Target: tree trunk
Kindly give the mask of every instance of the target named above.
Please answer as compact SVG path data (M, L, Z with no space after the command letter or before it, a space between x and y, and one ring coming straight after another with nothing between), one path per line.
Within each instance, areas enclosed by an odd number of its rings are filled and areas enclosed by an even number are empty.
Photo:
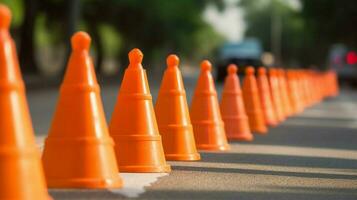
M31 1L24 1L25 6L25 12L24 21L21 29L20 42L20 51L19 53L20 65L23 73L30 73L34 74L39 72L35 57L34 33L34 29L38 7L38 0L33 0Z
M100 35L99 30L99 26L97 22L93 20L93 21L90 22L89 29L91 34L93 38L93 40L92 40L96 48L96 52L97 54L95 66L96 66L96 71L97 73L101 73L102 72L104 57L104 50L102 41Z
M66 60L68 60L71 52L71 45L70 41L73 34L76 30L80 16L80 0L66 0L65 2L66 4L66 8L67 12L63 12L64 16L62 17L66 20L64 21L65 25L65 41L67 45L66 46ZM66 63L64 67L63 68L62 73L63 75L66 69Z

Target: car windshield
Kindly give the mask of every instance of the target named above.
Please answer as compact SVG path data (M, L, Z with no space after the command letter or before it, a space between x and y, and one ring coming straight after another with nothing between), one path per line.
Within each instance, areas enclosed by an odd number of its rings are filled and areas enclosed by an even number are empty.
M224 45L221 49L220 54L221 58L225 59L226 58L233 58L231 57L238 58L248 58L255 59L260 58L262 51L262 50L258 42L254 40L247 40L249 41L245 41L238 43L232 44L232 43Z

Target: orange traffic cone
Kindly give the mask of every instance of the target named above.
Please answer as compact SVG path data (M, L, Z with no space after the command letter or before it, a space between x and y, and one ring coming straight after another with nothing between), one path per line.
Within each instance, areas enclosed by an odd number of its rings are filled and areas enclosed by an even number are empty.
M302 79L300 70L296 70L295 75L295 80L296 78L297 87L296 85L298 92L298 102L299 102L298 104L300 112L303 112L305 108L306 104L305 106L304 95L305 95L304 92L302 85Z
M95 76L93 64L89 55L90 39L89 35L84 32L78 32L71 38L72 50L64 80L61 86L59 99L53 121L47 138L45 142L43 157L43 161L46 177L49 187L54 188L118 188L122 186L122 181L118 173L113 146L113 141L109 135L104 113L100 96L100 90Z
M258 91L258 88L256 79L254 75L254 68L249 66L246 70L246 77L244 78L243 87L243 94L244 102L248 117L250 126L250 129L254 132L258 133L263 134L267 133L267 128L265 124L265 121L263 113L261 107L261 103Z
M196 148L192 125L189 114L184 86L182 79L181 73L178 67L179 63L179 58L175 55L170 55L167 59L167 68L164 74L161 86L155 107L156 116L160 133L162 137L163 144L166 160L200 160L200 156Z
M203 150L227 150L230 148L228 144L220 111L217 97L217 93L214 84L213 78L211 72L212 65L208 60L204 60L201 64L201 72L197 84L193 97L191 107L190 114L193 126L196 143L198 149Z
M115 149L118 165L121 171L130 172L170 172L170 166L166 164L162 143L157 124L152 103L152 98L148 84L146 73L141 64L143 57L142 52L138 49L133 49L129 54L129 59L130 63L125 72L109 128L111 136L112 136L115 142Z
M260 67L258 70L257 82L259 91L263 114L265 119L265 123L270 126L276 126L278 123L276 116L275 109L274 111L270 89L269 84L266 73L266 69L264 67Z
M328 78L330 82L331 85L330 88L325 88L329 91L326 92L328 92L328 96L333 97L334 97L338 96L339 92L339 86L338 79L336 71L330 70L328 73Z
M253 141L253 136L250 130L249 123L244 106L242 94L239 81L239 77L237 75L237 71L238 69L236 65L232 64L227 68L228 75L225 80L225 82L222 94L222 98L220 106L221 110L222 118L224 122L226 134L228 139L230 140Z
M291 70L290 69L287 73L287 81L288 91L290 103L292 110L293 114L297 114L300 113L302 108L301 103L299 100L299 92L298 83L296 77L295 72Z
M288 117L292 115L290 101L289 101L287 88L285 72L283 69L278 69L278 74L279 84L281 96L283 108L284 114L284 116Z
M275 111L278 122L283 122L285 119L285 117L283 109L282 101L280 91L281 93L280 89L277 71L276 69L270 69L269 72L269 82L272 99L273 106Z
M18 64L15 45L9 33L9 28L11 21L11 13L8 7L0 4L0 134L0 199L51 199L48 194L40 158L40 153L36 147L34 135L25 94L25 87L23 82Z

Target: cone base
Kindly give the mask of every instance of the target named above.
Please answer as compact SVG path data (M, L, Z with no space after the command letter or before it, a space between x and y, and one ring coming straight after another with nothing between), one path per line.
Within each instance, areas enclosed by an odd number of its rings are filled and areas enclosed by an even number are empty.
M248 142L253 141L254 137L251 133L246 133L244 134L232 134L232 136L227 136L227 139L230 141L244 141Z
M86 189L105 189L118 188L122 188L123 184L123 180L119 177L119 173L118 178L113 180L114 179L56 179L50 180L52 179L47 179L47 184L48 188L74 188L81 189L79 188Z
M278 120L278 124L282 123L282 122L286 121L286 120L285 116L284 118Z
M274 127L278 126L278 122L272 121L268 121L270 122L266 122L266 126L267 125L271 127Z
M216 151L225 151L230 150L230 146L228 144L224 145L219 145L203 144L197 144L197 149L200 150Z
M266 132L268 132L266 128L264 129L263 128L259 129L251 130L254 132L252 133L264 135L268 133Z
M167 173L171 171L171 169L170 165L156 166L121 166L119 165L120 172L138 173Z
M165 154L165 156L166 160L175 161L191 161L200 160L201 158L199 153L195 153L193 154Z

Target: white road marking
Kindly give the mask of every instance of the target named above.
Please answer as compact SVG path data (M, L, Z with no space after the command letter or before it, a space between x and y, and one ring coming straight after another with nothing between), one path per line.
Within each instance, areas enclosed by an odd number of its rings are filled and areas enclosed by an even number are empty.
M108 190L111 192L117 194L123 195L126 197L130 198L134 198L138 197L146 191L145 187L152 185L154 183L161 177L168 175L168 173L120 173L121 178L122 176L124 186L120 189L114 189ZM38 137L37 136L36 141L38 147L41 152L43 151L44 144L43 144L45 137Z
M345 95L337 97L340 99L338 101L330 102L325 102L315 107L309 108L302 114L297 117L299 118L294 118L282 124L283 125L307 126L314 127L325 127L330 128L328 127L339 128L346 128L357 129L357 117L356 113L357 107L357 102L350 96ZM312 120L310 119L318 119L318 121ZM339 119L334 121L332 119ZM331 119L327 121L326 119Z
M155 182L161 177L168 175L167 173L120 173L124 183L124 187L120 189L114 189L110 190L112 193L119 194L123 195L130 198L134 198L138 197L145 192L145 187L152 185Z

